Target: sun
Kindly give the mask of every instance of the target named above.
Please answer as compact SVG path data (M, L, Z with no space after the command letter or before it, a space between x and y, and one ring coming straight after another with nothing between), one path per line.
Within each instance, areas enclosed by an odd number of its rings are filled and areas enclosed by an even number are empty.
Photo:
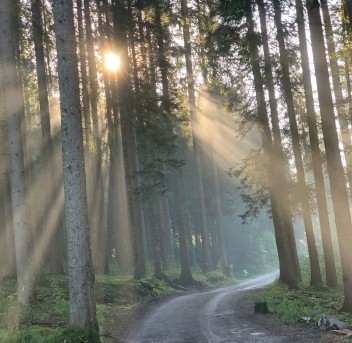
M120 58L116 53L112 52L106 52L104 58L104 64L106 69L111 72L115 72L120 68L120 64L121 64Z

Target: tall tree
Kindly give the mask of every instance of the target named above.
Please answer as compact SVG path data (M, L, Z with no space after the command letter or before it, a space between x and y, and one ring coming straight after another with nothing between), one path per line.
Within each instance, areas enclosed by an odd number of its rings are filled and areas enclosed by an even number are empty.
M44 52L41 4L41 0L32 0L31 5L32 18L33 34L33 38L35 47L36 65L40 111L42 139L42 146L41 148L43 161L42 166L45 188L48 192L53 191L53 187L57 187L51 183L51 178L55 173L54 164L51 158L54 152L52 147L51 128L49 108L48 87L46 72L45 56ZM51 271L55 274L63 274L63 263L60 252L61 246L55 243L50 245ZM57 230L62 229L55 223L51 223L52 227L47 227L46 230L49 230L51 234L51 241L56 241L60 234Z
M320 4L318 0L307 0L306 6L308 11L309 25L312 45L315 74L317 81L318 98L322 123L323 136L327 162L327 167L329 176L338 240L340 252L344 291L344 300L343 309L347 311L352 311L352 266L350 263L352 256L352 252L348 244L352 239L352 229L351 218L345 181L343 168L341 159L332 97L329 78L328 66L325 51L324 39L320 11Z
M18 39L16 16L16 7L13 1L7 0L0 3L0 64L2 68L2 83L4 103L4 108L6 115L10 162L10 175L12 202L12 207L15 239L18 293L18 302L25 304L29 302L33 291L33 278L30 272L30 245L31 229L28 222L29 215L28 208L26 201L26 193L25 170L21 120L24 116L24 102L19 89L16 60L16 36Z
M254 84L256 95L258 114L258 119L262 129L262 133L263 149L269 162L266 172L268 179L268 188L272 211L276 242L278 253L280 269L280 280L293 288L297 286L301 278L293 229L292 216L288 201L287 189L284 169L282 165L282 152L278 145L274 145L271 136L264 89L264 83L259 62L259 56L251 4L246 4L245 9L248 25L247 39L248 39L249 58L254 80Z
M166 56L165 35L166 37L165 28L162 24L162 18L161 3L157 2L155 6L155 16L156 32L158 47L158 63L161 75L162 91L162 110L165 114L165 126L170 136L173 135L173 129L171 108L170 89L168 76L169 66ZM193 282L193 278L189 260L189 256L187 246L187 240L182 207L182 198L181 189L182 172L177 170L172 166L170 172L171 172L172 186L174 195L176 218L176 224L180 249L181 274L180 281L183 284L190 284Z
M322 163L322 158L319 144L320 144L318 135L317 120L314 105L314 101L311 77L310 76L310 71L308 50L305 27L304 10L303 5L301 0L296 0L296 8L297 20L302 66L302 74L306 106L307 121L309 132L310 147L312 156L312 162L315 184L315 189L318 208L318 212L323 249L327 286L331 288L337 288L337 283L336 269L333 248L326 196Z
M108 242L106 246L107 253L110 257L113 249L115 250L118 266L125 272L133 272L133 259L130 226L130 220L128 206L126 183L125 165L123 153L121 127L121 123L119 117L118 100L116 78L116 74L110 73L104 67L103 75L106 109L106 118L108 130L108 143L110 154L110 161L108 173L108 184L107 221L107 234ZM110 7L106 0L103 1L97 0L98 20L99 33L101 48L105 53L109 52L115 48L112 42L111 17ZM103 15L105 15L105 22L103 22Z
M62 145L64 178L65 206L65 214L67 234L70 317L70 324L83 328L89 332L90 342L100 342L94 295L94 275L90 245L87 204L82 122L80 106L78 66L78 61L76 53L76 45L73 11L73 5L71 0L54 0L53 8L57 49L60 94Z
M143 215L139 191L140 185L140 181L138 173L139 169L139 164L137 152L137 145L135 125L135 113L133 101L133 92L131 84L127 37L128 13L125 6L125 1L115 1L113 2L114 30L117 41L118 39L120 50L121 67L118 76L118 90L120 115L124 153L126 164L126 176L129 193L129 206L133 238L134 262L134 278L139 279L146 275L146 261L145 232Z
M332 85L335 101L335 105L338 117L340 129L340 134L345 154L346 164L346 170L349 187L350 198L352 199L352 160L350 151L352 143L349 126L350 118L348 118L346 105L343 94L342 84L340 78L340 68L338 64L337 52L335 45L333 32L328 5L326 0L322 0L321 3L327 47L332 81Z
M203 180L201 163L200 142L197 136L196 126L197 124L196 101L195 94L195 82L193 70L190 29L190 21L187 0L181 0L181 10L183 33L184 47L187 76L187 83L189 99L189 104L191 119L191 123L193 134L193 145L197 182L197 189L199 205L200 225L202 241L203 270L206 271L212 268L212 266L209 248L209 241L206 217L206 211L204 197Z
M311 207L309 202L308 191L305 179L305 175L300 144L299 134L298 129L293 97L288 60L288 55L285 44L284 35L284 30L281 18L281 6L279 0L273 0L275 14L274 15L277 32L277 38L279 45L280 61L282 76L282 85L288 113L295 164L297 172L297 176L299 192L299 197L303 215L303 219L306 233L308 250L310 260L311 272L311 285L317 285L322 283L319 260L315 239L311 215Z

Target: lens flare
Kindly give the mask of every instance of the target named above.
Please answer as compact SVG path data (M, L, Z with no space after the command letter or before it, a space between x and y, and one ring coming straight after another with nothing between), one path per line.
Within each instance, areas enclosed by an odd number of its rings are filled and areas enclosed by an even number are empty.
M111 72L115 72L120 68L120 64L121 64L120 58L116 53L112 52L106 52L104 58L104 64L106 69Z

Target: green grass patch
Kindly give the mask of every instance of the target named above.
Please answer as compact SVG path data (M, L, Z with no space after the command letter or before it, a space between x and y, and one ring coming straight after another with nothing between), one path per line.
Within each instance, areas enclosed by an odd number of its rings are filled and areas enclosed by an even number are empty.
M295 324L299 322L302 317L309 317L316 323L323 315L332 316L348 323L352 323L352 313L341 312L344 298L344 294L342 289L330 289L324 286L314 287L309 285L309 268L306 268L306 262L304 262L302 270L303 282L299 285L298 289L290 289L282 283L278 281L267 287L258 294L258 300L267 302L269 311L274 314L287 324Z
M37 282L36 289L32 304L27 306L21 306L17 303L16 280L5 280L0 286L0 343L52 343L89 342L89 336L81 330L69 327L68 319L69 315L68 288L68 280L66 276L54 276L44 273ZM165 282L150 277L140 280L133 280L130 275L114 271L114 275L96 275L95 292L97 308L97 314L102 342L114 342L113 338L120 319L126 315L140 303L150 299L163 297L181 291L172 287ZM197 287L204 288L212 288L235 283L235 278L229 279L219 272L202 273L198 271L194 273L194 277L197 282ZM180 269L174 268L164 272L172 281L180 276Z

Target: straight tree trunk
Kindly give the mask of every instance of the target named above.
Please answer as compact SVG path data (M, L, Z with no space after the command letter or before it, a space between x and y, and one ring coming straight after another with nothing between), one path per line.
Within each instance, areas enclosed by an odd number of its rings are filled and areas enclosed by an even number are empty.
M43 32L42 23L41 4L41 0L32 0L31 3L33 34L35 49L37 74L41 124L42 138L42 170L44 182L44 187L47 191L46 195L52 194L53 184L50 178L55 174L54 163L51 159L53 155L51 132L51 128L49 108L48 87L45 64L45 58L43 42ZM57 243L60 234L59 230L62 229L56 223L50 223L56 227L45 227L45 231L50 232L50 238L46 251L50 247L50 260L51 272L56 275L63 274L64 269L62 259L59 258L60 254L59 250L61 247ZM42 211L40 217L44 217ZM43 224L43 220L39 221ZM53 212L53 209L48 210Z
M349 185L350 198L352 201L352 163L351 148L352 144L349 126L350 119L348 115L341 85L340 74L337 57L331 21L327 1L325 0L321 0L321 4L324 24L326 40L327 44L333 88L336 109L337 111L340 129L340 133L346 160L346 172Z
M193 134L193 146L196 170L197 188L199 207L200 222L202 242L203 268L203 271L209 271L212 267L211 258L209 248L208 230L207 227L205 202L204 197L203 180L201 164L200 144L199 137L197 137L196 127L197 123L196 110L196 104L194 84L195 83L193 71L191 45L190 41L189 20L187 0L181 0L181 12L183 27L183 33L185 56L187 75L187 81L189 98L189 102L191 118L191 123Z
M171 168L171 178L173 185L173 190L175 201L176 221L176 225L178 232L179 245L180 249L181 271L180 282L183 284L189 284L193 283L193 278L189 260L186 233L182 208L181 185L181 178L178 172L175 168ZM166 122L165 124L168 131L172 135L171 108L171 104L169 88L168 71L168 65L165 54L164 37L164 29L161 22L161 10L159 2L155 9L156 11L155 16L157 32L158 52L158 62L161 73L162 91L162 108L166 115Z
M18 299L20 303L25 304L29 303L33 290L33 278L30 272L30 245L31 229L28 222L28 206L26 202L26 189L24 157L21 120L24 116L24 103L20 93L18 79L16 61L16 46L15 37L18 37L18 33L14 32L16 25L15 5L13 1L9 0L0 1L0 65L3 66L2 71L2 83L4 103L4 108L6 115L10 162L10 175L14 229L16 252Z
M137 280L146 276L146 257L145 232L143 214L139 192L140 181L138 173L139 169L137 150L137 145L135 127L135 113L132 101L133 95L129 71L129 63L127 39L125 30L127 29L121 26L122 22L121 17L123 14L128 15L124 7L125 3L118 3L118 1L114 1L114 25L115 33L120 45L120 51L121 67L118 76L118 85L119 105L121 116L121 124L124 153L126 165L126 176L129 193L129 206L133 237L134 261L134 276Z
M125 165L122 145L121 124L119 118L117 96L117 88L115 75L110 75L104 70L103 76L106 104L106 117L108 128L108 141L110 153L110 161L108 175L109 180L107 210L107 239L109 239L109 235L114 237L115 245L111 244L111 240L108 240L106 246L108 258L110 257L113 249L115 249L118 265L122 271L129 272L133 272L133 262L131 236L126 184ZM102 46L108 50L111 46L111 33L108 29L106 33L105 27L110 28L110 16L106 12L106 21L104 26L102 18L102 13L108 11L108 5L103 0L103 7L99 0L97 1L99 33Z
M86 62L87 58L85 42L83 22L82 11L83 11L82 4L82 0L77 0L76 5L77 5L78 37L80 70L80 74L82 97L82 101L83 107L82 107L84 119L84 132L85 142L86 146L89 146L90 135L91 131L90 114L90 102L88 84L88 78L87 67Z
M159 202L161 218L163 231L163 242L165 253L165 257L167 266L170 267L175 266L175 258L173 244L173 235L172 233L170 221L169 204L168 196L164 194L160 196L160 202Z
M220 140L218 129L221 126L219 117L220 109L220 105L219 100L215 97L207 86L203 86L201 92L199 102L203 104L198 106L203 108L203 114L207 116L208 123L208 127L213 127L217 128L214 132L209 143L209 145L206 149L210 151L210 161L212 170L211 173L211 177L214 181L213 192L214 203L215 205L217 242L220 259L221 268L224 275L229 276L230 274L230 269L228 265L227 253L226 249L222 216L222 212L221 197L219 187L219 175L218 177L219 169L216 159L216 143Z
M317 83L318 97L322 122L323 135L332 197L341 261L344 291L344 300L343 309L346 311L352 311L352 266L350 262L352 257L352 251L349 244L352 240L352 226L346 186L344 176L344 172L341 159L332 98L329 79L328 65L326 60L324 40L320 12L320 3L316 0L307 0L306 6L307 6L313 54L313 58Z
M150 227L153 247L154 259L154 274L155 278L161 280L164 276L162 271L161 258L160 235L159 236L160 230L160 226L158 226L157 213L157 199L156 201L155 199L150 201L148 212L149 212L150 220Z
M303 5L301 0L296 0L296 5L297 21L301 56L303 76L303 85L304 85L308 127L309 129L309 136L312 158L312 163L314 175L316 196L317 200L319 221L323 248L326 276L326 283L329 288L337 288L337 282L336 269L332 242L331 233L326 196L322 163L322 159L320 150L316 116L314 105L313 93L310 72L307 42L305 28L305 22L304 18Z
M9 174L9 161L8 144L6 128L7 127L6 122L5 100L3 96L3 90L1 87L0 92L0 140L1 154L2 156L0 166L0 183L1 201L3 217L3 240L4 244L2 248L6 248L8 275L14 279L16 276L16 255L14 233L11 190ZM2 79L1 68L0 69L0 80Z
M112 226L115 233L117 255L118 263L122 270L129 271L133 270L132 242L131 231L131 222L128 201L128 194L126 180L125 162L123 148L123 142L121 130L121 124L117 109L117 104L113 105L114 111L114 122L113 131L114 129L113 140L111 150L110 171L113 176L113 183L112 187L109 187L109 195L112 194L115 198L110 202L115 205L112 210L114 214ZM117 97L117 90L115 93Z
M322 284L322 279L320 269L319 259L315 240L313 226L311 216L311 208L305 179L305 175L300 144L299 135L294 105L288 60L288 56L285 44L281 16L281 6L279 0L274 0L274 18L277 30L277 39L279 44L280 56L280 62L282 74L282 82L285 100L286 101L290 127L293 150L297 175L299 195L302 210L306 236L311 269L310 282L311 285L318 285Z
M280 269L280 280L288 285L292 288L296 288L301 278L293 229L292 217L288 201L286 182L284 173L280 163L281 155L275 157L275 152L271 136L264 92L264 84L260 69L257 44L256 42L252 12L247 13L248 31L248 36L250 59L254 79L259 119L262 130L263 149L268 159L267 173L269 185L269 194L271 203L276 242L278 253Z
M102 168L102 150L99 125L98 110L98 94L97 71L93 37L90 4L90 0L84 0L84 9L85 27L87 46L88 68L89 75L88 79L90 92L90 101L93 126L93 150L88 145L87 154L90 168L90 173L88 173L89 187L91 196L89 198L89 219L91 226L91 233L93 260L95 271L100 274L108 274L105 251L106 249L106 226L104 220L105 203L104 202L104 184ZM85 60L80 62L84 64Z
M78 65L73 14L73 5L71 0L54 0L53 8L57 49L60 94L62 145L64 179L65 209L68 249L69 302L70 306L70 324L80 327L88 331L91 342L100 342L94 295L94 275L90 244L87 203L82 122L80 106Z

